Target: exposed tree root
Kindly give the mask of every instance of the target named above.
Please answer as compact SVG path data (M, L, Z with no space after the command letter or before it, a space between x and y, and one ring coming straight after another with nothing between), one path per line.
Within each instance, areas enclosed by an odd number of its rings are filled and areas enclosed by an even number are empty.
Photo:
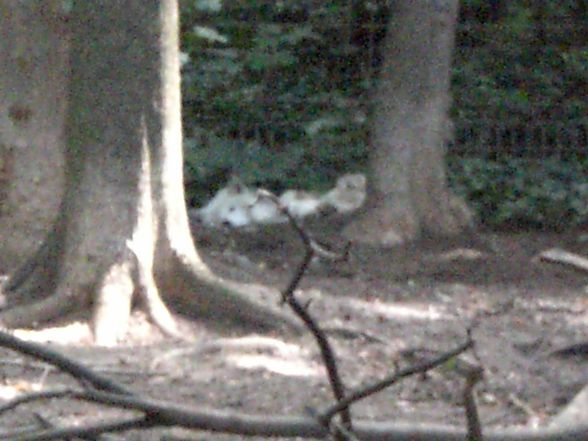
M223 279L211 273L195 253L191 258L181 258L178 253L164 254L157 262L154 275L152 258L144 258L145 253L137 249L136 241L128 240L124 251L100 256L101 262L90 262L86 259L69 259L73 264L63 273L55 290L46 290L44 286L35 286L37 292L32 295L33 301L12 306L0 313L0 322L7 327L33 327L87 308L94 303L93 327L96 343L103 345L114 345L126 331L130 314L133 296L137 294L153 323L169 336L180 338L175 319L160 296L160 291L178 306L181 311L189 315L208 319L214 324L226 324L230 322L240 327L257 331L275 330L281 328L300 331L302 326L294 317L278 307L279 294L259 285L245 285ZM21 289L31 292L32 286L26 277L10 286L17 286L16 295L22 298ZM44 265L36 265L27 275L32 280L37 280L37 272L44 269ZM56 281L46 280L47 286L51 286ZM36 256L48 253L43 249ZM101 271L96 268L108 268ZM266 299L260 299L265 293Z
M160 288L172 302L180 308L184 313L206 319L214 325L225 325L229 322L240 327L255 331L261 331L274 330L282 328L297 331L303 330L301 323L285 310L279 310L278 303L280 299L279 293L260 285L238 283L227 280L215 275L200 262L175 254L172 259L172 266L167 268L166 274L156 273Z
M46 291L52 289L52 284L56 274L56 267L55 262L59 257L55 255L57 250L54 243L58 235L57 231L51 231L39 249L22 265L18 269L10 278L5 287L6 290L11 292L10 301L11 306L27 302L43 297L42 286Z
M398 246L417 239L425 235L444 237L455 236L464 232L471 232L475 225L475 220L473 215L464 200L450 193L438 194L439 198L445 197L448 202L443 204L439 203L437 209L433 212L424 211L420 213L413 209L411 202L407 200L404 204L395 203L392 199L387 201L383 196L375 196L373 201L353 220L344 228L344 235L353 242L384 247Z
M111 266L103 278L95 294L96 298L94 306L93 317L92 323L95 342L100 345L112 346L116 344L119 338L121 338L127 330L131 312L132 298L136 286L132 274L132 264L128 259L122 262Z
M140 295L149 317L165 334L175 337L180 337L174 318L160 297L152 275L145 270L135 257L135 253L127 252L128 258L112 265L103 275L98 277L99 283L94 280L74 281L70 280L63 284L53 293L38 301L9 308L0 314L0 319L3 326L10 327L35 327L41 324L86 308L94 301L93 329L96 342L102 345L113 345L126 331L131 310L133 294ZM75 270L67 274L84 274L84 272ZM78 289L66 288L66 285L77 286Z
M83 301L83 296L78 293L75 294L71 291L61 291L40 300L30 303L12 307L0 313L0 322L3 327L13 328L20 327L35 327L42 323L61 317L66 316L88 303Z
M166 334L172 337L180 338L181 336L174 318L162 299L156 284L153 274L152 257L145 260L140 259L140 253L135 247L132 242L127 242L127 245L135 257L136 268L137 288L140 295L147 310L148 315L159 328ZM147 256L152 256L152 250Z
M353 242L377 246L387 247L391 247L403 244L416 238L418 234L418 222L411 212L402 212L397 208L393 209L389 202L374 195L374 199L360 212L359 216L348 224L343 231L344 236Z

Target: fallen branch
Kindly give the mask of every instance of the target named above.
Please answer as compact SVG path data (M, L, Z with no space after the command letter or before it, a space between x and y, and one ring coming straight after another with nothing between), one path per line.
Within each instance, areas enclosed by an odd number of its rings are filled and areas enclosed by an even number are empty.
M91 372L84 366L68 357L34 343L24 341L0 331L0 345L32 356L54 365L101 390L85 390L68 392L67 397L124 409L142 412L146 415L81 427L59 427L11 437L11 441L32 441L90 435L141 428L180 426L184 428L248 436L325 438L330 431L316 418L307 416L291 417L270 417L266 414L260 415L251 415L226 411L180 406L169 402L157 401L134 395L126 388L108 379ZM381 441L393 439L397 441L462 441L467 437L467 430L446 425L428 424L354 421L353 432L360 439L367 441ZM580 418L581 423L572 425L556 425L541 429L513 428L490 430L485 431L484 441L588 441L588 422ZM465 343L433 360L401 370L390 377L365 389L351 394L324 414L336 414L341 408L371 393L369 389L381 389L403 377L420 372L434 364L441 364L471 346L469 338ZM45 396L39 392L37 400L64 393L48 391ZM31 401L35 397L31 396L13 405ZM4 406L14 408L9 402Z
M163 427L178 426L188 429L212 431L213 432L249 436L272 437L292 437L325 438L329 432L316 418L308 416L274 417L266 415L255 415L219 410L214 410L183 406L134 396L88 390L72 395L73 398L80 399L109 406L145 412L148 416L91 426L94 434L98 434L97 427L110 427L114 430L126 430L137 427L132 424L137 424L141 427ZM467 434L467 430L446 425L431 424L354 421L354 435L365 441L465 441ZM580 424L542 428L544 429L512 428L486 430L484 441L588 441L588 422L582 420ZM60 430L64 433L88 436L77 428L57 428L52 430ZM13 441L33 441L52 438L36 438L31 434L26 438L14 438ZM78 432L65 432L68 430L78 430Z
M44 441L60 439L86 438L98 436L105 433L109 433L125 431L133 429L146 428L153 427L153 423L147 417L131 417L123 419L118 419L111 421L86 425L79 425L61 428L51 428L22 435L11 438L11 441Z
M23 393L13 399L8 401L0 406L0 415L17 407L23 404L35 401L49 399L70 397L74 391L68 388L61 388L61 389L38 391L27 393Z

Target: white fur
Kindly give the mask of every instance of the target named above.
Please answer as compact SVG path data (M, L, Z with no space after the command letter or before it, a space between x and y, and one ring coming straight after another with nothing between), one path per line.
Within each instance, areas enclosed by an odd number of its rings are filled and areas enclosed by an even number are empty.
M322 205L321 198L311 193L297 190L286 190L280 197L280 202L288 211L293 217L301 218L318 213Z
M234 183L228 185L217 192L213 198L202 208L193 210L196 218L206 225L213 226L228 225L235 228L246 227L252 225L282 223L288 221L274 201L270 198L259 194L256 190L239 183ZM325 206L333 207L338 213L346 213L356 210L363 205L366 195L366 177L362 174L349 174L340 176L335 187L322 196L298 190L287 190L279 198L279 202L293 217L302 218L316 214Z
M366 195L366 189L367 183L365 175L361 174L347 174L338 178L336 185L333 189L323 195L321 199L324 204L333 207L338 213L348 213L359 209L365 201Z
M257 197L256 192L242 184L231 184L218 191L212 199L203 207L196 211L198 217L205 225L212 226L218 226L224 224L234 227L242 227L251 224L251 218L248 207L256 201Z
M282 223L287 221L286 217L281 213L275 201L267 197L259 196L254 204L252 204L249 208L250 215L253 223L262 224L269 224Z

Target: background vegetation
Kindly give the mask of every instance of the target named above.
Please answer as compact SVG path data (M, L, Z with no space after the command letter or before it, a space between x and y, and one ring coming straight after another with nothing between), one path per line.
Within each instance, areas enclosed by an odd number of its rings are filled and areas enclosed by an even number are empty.
M291 187L320 190L330 187L339 174L365 169L369 126L369 96L381 58L379 46L390 11L388 1L342 0L308 0L258 1L182 0L183 83L186 171L189 204L199 205L231 176L276 190ZM588 5L583 1L544 2L463 0L461 4L453 78L455 139L448 147L449 175L455 190L468 198L484 225L495 227L560 229L581 224L588 219Z

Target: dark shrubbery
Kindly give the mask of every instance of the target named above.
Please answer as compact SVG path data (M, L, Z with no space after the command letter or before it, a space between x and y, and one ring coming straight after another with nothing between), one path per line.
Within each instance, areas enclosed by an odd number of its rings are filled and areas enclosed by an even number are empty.
M186 173L189 204L198 206L233 174L247 183L263 185L275 190L291 187L321 190L333 184L338 174L363 170L367 160L369 96L380 60L379 47L389 12L387 1L297 1L222 2L215 0L182 0L183 91ZM560 126L588 127L588 13L582 2L543 2L462 0L457 40L453 87L455 100L452 112L459 137L450 158L449 176L455 187L471 201L484 224L494 227L524 227L561 228L586 221L586 166L573 161L550 159L560 140L549 134L561 132ZM486 141L466 134L483 132L495 124L506 134L523 132L524 127L544 127L541 146L535 146L536 139L528 139L522 150L524 155L540 149L542 160L501 154L501 160L487 160ZM571 148L580 151L586 148L579 137ZM479 159L455 157L462 150Z
M559 230L578 226L588 220L588 160L583 163L553 159L542 160L525 158L512 158L500 160L493 160L482 158L455 158L449 161L449 172L452 183L457 192L466 198L479 216L481 223L490 227L508 228L517 230L532 228Z
M245 182L265 185L277 190L286 187L321 189L328 187L342 171L353 172L365 167L366 149L366 116L363 95L369 86L368 79L362 72L371 61L371 53L341 37L343 32L352 40L354 24L344 21L351 17L347 2L320 2L302 9L298 1L278 2L233 2L218 10L197 10L195 2L183 2L183 50L190 58L183 69L184 125L186 129L186 161L188 186L191 202L201 200L200 189L215 189L232 174L236 174Z

